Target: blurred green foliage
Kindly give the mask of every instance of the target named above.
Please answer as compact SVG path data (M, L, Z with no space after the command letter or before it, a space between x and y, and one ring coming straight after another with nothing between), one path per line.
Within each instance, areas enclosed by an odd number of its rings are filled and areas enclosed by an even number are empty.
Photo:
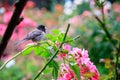
M10 80L21 80L22 78L25 74L26 73L21 72L21 69L17 68L19 67L13 66L10 68L0 72L1 76L0 74L0 80L7 80L5 79Z
M90 11L91 9L90 10L90 6L89 2L84 2L81 4L77 5L77 10L78 14L81 14L86 10Z
M5 79L10 80L23 80L21 79L25 80L23 79L27 80L30 79L28 80L32 80L32 79L34 76L36 71L38 71L38 67L34 65L36 64L32 63L34 62L29 59L27 59L27 60L21 63L22 64L17 64L10 66L12 67L6 68L5 68L2 70L0 72L1 76L0 74L0 80L7 80ZM25 66L20 66L20 65L24 65Z

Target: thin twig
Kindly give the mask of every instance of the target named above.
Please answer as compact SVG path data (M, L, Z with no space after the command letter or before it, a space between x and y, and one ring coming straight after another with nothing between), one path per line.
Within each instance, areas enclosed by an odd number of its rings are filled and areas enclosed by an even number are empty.
M74 38L72 39L75 40L77 39L80 38L80 35L79 35Z
M112 45L113 46L115 46L113 47L117 49L115 44L112 39L112 37L106 28L106 23L104 22L105 20L103 17L104 21L101 21L96 15L95 17L100 24L102 29L103 29L110 42ZM102 10L102 12L103 12L103 11Z
M110 42L114 47L116 50L117 51L116 56L115 68L116 80L118 80L118 75L119 77L118 72L118 59L119 55L118 57L119 51L119 50L114 42L113 43L112 37L106 28L105 16L104 11L104 6L102 6L102 15L103 25L103 29L105 32Z
M118 75L119 77L118 70L118 62L120 50L120 48L117 47L112 38L112 36L108 31L106 27L106 23L104 11L104 5L102 4L100 8L101 8L102 12L102 22L96 15L95 17L101 25L101 26L105 33L108 38L109 41L113 46L116 50L117 51L116 56L115 68L116 80L120 79L119 78ZM100 4L100 3L99 2L99 4Z
M95 15L93 16L96 18L99 23L103 25L103 22Z
M116 55L116 56L115 68L116 80L120 79L119 78L119 74L118 70L119 66L118 68L119 61L118 63L119 59L120 53L120 42L118 42L118 49Z
M34 80L36 80L46 68L54 58L57 54L58 53L60 48L61 48L64 43L69 29L70 25L69 23L65 34L65 35L61 44L58 49L57 49L55 53L51 58L41 70L40 72L37 72L39 73L35 76Z
M9 62L17 57L25 51L30 48L34 46L35 45L28 47L23 50L15 55L7 61L0 67L0 71L4 68L7 63L9 63Z
M66 40L65 43L67 43L77 39L80 38L80 35L77 36L70 40Z

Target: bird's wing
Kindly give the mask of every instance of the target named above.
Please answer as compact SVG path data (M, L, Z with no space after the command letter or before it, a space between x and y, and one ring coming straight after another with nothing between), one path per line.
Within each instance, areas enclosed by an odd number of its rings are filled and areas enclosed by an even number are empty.
M30 39L31 39L41 35L42 33L42 31L40 30L36 30L38 29L31 31L33 32L28 33L27 37L25 38Z

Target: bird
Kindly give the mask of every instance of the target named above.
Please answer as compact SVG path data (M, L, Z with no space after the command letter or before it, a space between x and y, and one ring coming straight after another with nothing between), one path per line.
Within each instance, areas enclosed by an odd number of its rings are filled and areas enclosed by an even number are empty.
M37 42L43 39L44 39L44 38L46 31L45 26L43 25L38 25L40 26L36 27L37 28L33 30L27 34L27 36L18 42L16 43L16 47L17 46L23 43L24 42L29 41L27 40L32 40L33 42Z

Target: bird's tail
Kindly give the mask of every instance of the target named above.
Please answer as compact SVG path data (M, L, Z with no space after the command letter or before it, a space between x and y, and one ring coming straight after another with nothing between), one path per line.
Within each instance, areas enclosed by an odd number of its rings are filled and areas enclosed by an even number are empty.
M21 40L14 45L18 46L27 40L28 39L23 39Z

